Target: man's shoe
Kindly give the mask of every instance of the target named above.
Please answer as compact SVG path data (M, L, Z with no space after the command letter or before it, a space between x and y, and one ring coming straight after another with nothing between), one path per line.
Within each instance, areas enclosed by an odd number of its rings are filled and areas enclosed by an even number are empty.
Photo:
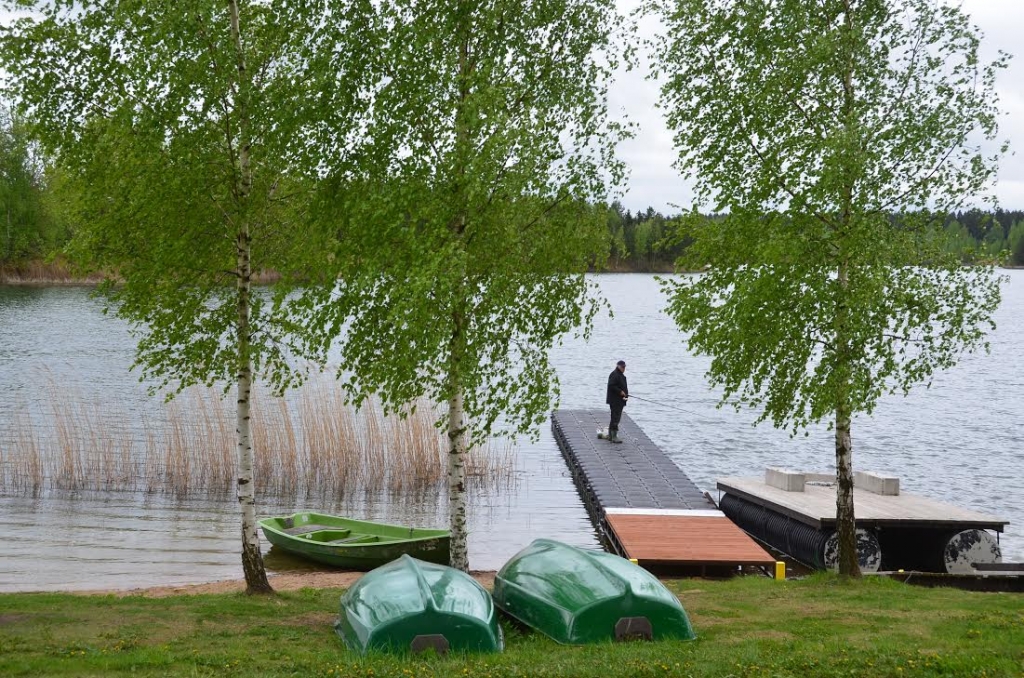
M612 431L609 435L609 442L617 444L621 444L624 442L618 438L617 431Z

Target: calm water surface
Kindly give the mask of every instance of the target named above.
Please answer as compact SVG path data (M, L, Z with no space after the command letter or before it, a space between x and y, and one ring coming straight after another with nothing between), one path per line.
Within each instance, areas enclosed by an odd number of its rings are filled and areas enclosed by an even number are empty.
M702 488L713 491L717 476L758 475L769 465L831 472L834 441L823 425L796 439L767 425L751 426L756 414L715 408L717 398L702 379L709 359L691 355L663 310L664 300L652 275L595 276L615 311L614 318L601 317L589 343L569 338L553 355L562 383L562 407L603 408L605 378L617 359L626 359L632 394L664 405L632 400L626 411ZM935 377L931 389L919 388L908 397L887 397L873 416L857 418L853 427L855 468L899 475L903 490L998 515L1012 522L1001 538L1005 560L1024 562L1024 479L1019 469L1020 437L1016 429L1024 399L1024 365L1017 350L1024 332L1024 271L1011 271L991 339L992 351L964 357L958 366ZM128 493L27 496L1 494L0 591L117 588L190 583L240 577L237 504L231 499L176 501L165 496ZM46 408L55 383L83 398L115 403L120 411L145 413L155 407L129 369L134 345L122 322L101 314L101 304L78 288L0 288L0 432L17 410ZM597 539L547 426L536 442L520 441L512 485L474 492L470 516L470 556L473 569L496 569L535 537L553 537L585 547L598 547ZM357 493L320 500L313 508L360 518L421 525L446 525L447 509L444 498ZM268 569L273 572L307 567L264 544ZM259 513L267 515L300 510L293 499L259 498Z

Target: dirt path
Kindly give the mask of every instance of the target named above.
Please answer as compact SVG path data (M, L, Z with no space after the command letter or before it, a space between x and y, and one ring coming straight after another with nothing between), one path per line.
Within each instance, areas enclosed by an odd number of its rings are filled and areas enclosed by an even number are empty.
M126 589L88 590L69 592L78 595L96 595L137 596L156 598L175 596L244 592L245 586L244 579L211 582L199 584ZM270 584L276 591L294 591L303 588L348 588L362 576L363 572L326 572L320 571L273 575L269 577ZM474 571L470 574L489 591L494 585L495 571Z

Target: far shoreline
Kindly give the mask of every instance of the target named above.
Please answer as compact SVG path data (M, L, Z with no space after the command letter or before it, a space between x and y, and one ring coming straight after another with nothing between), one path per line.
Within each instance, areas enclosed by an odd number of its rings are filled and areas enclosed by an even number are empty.
M21 288L41 288L46 287L61 288L87 287L94 288L105 282L106 276L97 273L84 276L74 276L61 264L47 264L40 262L32 262L24 267L9 268L0 266L0 287ZM669 265L657 265L652 267L632 268L619 264L601 270L589 269L587 274L630 274L663 275L699 273L701 270L685 269L677 269ZM254 275L253 283L257 285L271 284L279 277L275 273ZM1024 265L1007 265L995 265L996 271L1024 270Z

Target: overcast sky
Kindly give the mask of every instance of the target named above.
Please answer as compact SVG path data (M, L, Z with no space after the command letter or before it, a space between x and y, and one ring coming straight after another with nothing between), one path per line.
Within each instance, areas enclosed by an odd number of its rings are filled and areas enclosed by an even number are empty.
M646 79L646 67L642 63L639 69L621 75L612 86L610 103L614 111L621 112L640 127L636 137L622 144L618 153L629 165L631 174L622 201L626 208L635 211L651 206L666 214L690 207L692 193L672 166L675 156L671 136L656 105L659 94L657 84ZM999 138L1010 141L1010 153L1001 163L996 194L1003 209L1024 209L1024 49L1017 49L1024 36L1024 0L963 0L962 6L983 33L983 58L990 62L1000 49L1015 56L1006 70L1000 72L997 88L1004 116L1001 120ZM641 23L641 34L651 36L661 28L655 19L649 17ZM632 12L642 0L617 0L622 12ZM11 15L0 11L0 21L7 22Z
M666 214L678 212L676 205L686 208L691 206L692 193L672 166L675 156L671 136L656 105L659 94L657 85L645 79L645 68L622 74L612 87L610 103L614 110L622 111L641 128L635 138L620 145L619 153L632 170L622 204L634 212L650 206ZM993 61L999 49L1014 56L1008 68L1000 72L997 87L1001 109L1005 115L1001 120L999 138L1010 140L1010 154L1001 162L996 194L1003 209L1024 209L1024 50L1016 47L1024 43L1024 0L963 0L962 6L983 34L983 59ZM617 0L621 11L630 12L640 4L640 0ZM659 29L658 22L648 19L641 26L641 32L648 35Z

